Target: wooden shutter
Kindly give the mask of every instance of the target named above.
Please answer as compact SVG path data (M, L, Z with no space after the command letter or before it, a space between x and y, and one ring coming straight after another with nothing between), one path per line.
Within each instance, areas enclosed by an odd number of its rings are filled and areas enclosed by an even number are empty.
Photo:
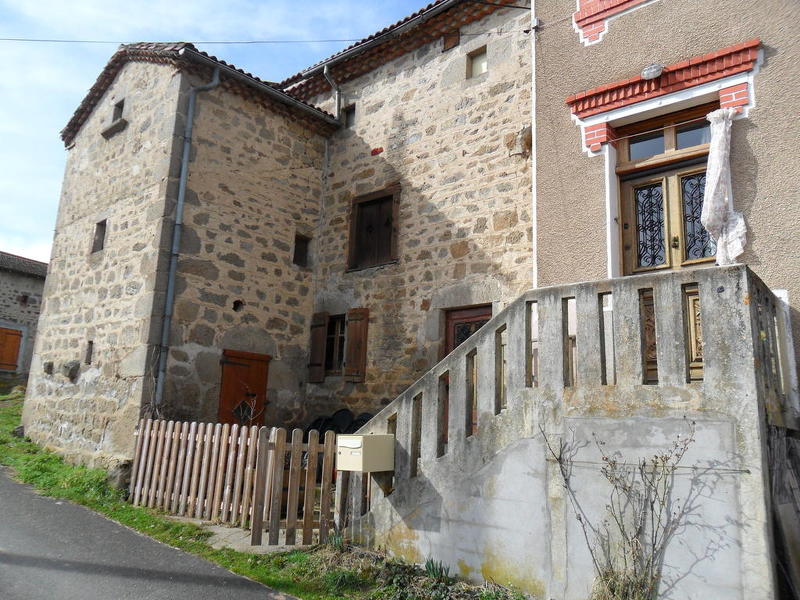
M309 373L309 382L316 383L324 381L325 375L325 361L326 343L329 315L327 312L322 312L313 314L311 325L311 334L308 369Z
M0 370L16 371L18 367L18 357L22 339L22 332L18 330L0 328Z
M357 308L347 311L345 365L344 370L345 380L352 382L363 382L365 378L369 312L368 308Z

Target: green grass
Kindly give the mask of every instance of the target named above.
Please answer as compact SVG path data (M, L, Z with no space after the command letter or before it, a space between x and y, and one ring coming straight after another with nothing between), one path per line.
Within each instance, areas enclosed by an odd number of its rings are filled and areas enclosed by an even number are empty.
M58 455L42 450L28 439L13 436L12 431L19 424L24 393L12 391L9 395L0 395L0 464L10 467L18 480L32 485L41 494L70 501L87 507L111 519L171 546L204 558L234 572L304 600L334 600L338 599L389 600L522 600L524 596L494 585L472 586L452 580L448 582L432 580L420 569L375 553L364 551L341 544L267 555L254 555L227 549L215 549L208 544L209 533L196 525L176 522L151 509L133 506L124 500L121 492L107 485L105 471L67 464Z

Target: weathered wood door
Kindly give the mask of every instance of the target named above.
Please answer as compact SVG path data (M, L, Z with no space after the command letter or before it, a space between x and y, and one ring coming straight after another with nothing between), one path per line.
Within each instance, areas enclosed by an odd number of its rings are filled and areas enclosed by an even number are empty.
M492 316L492 305L484 305L460 309L448 310L446 313L446 323L445 356L451 352L490 320Z
M271 357L267 355L229 350L224 350L222 361L222 376L218 417L218 422L245 425L262 425L264 421L264 415L266 407L266 394L268 378L268 368Z
M16 371L18 368L18 360L22 339L22 332L18 330L4 328L0 328L0 371Z
M448 355L490 320L492 316L492 305L483 305L446 311L445 326L446 324L444 351L442 358ZM441 399L444 403L443 408L443 429L440 433L443 443L447 444L448 436L449 406L449 377L444 381L444 387L442 391L446 397ZM470 423L474 425L477 421L477 403L473 404ZM478 382L474 380L478 371L473 370L469 376L473 378L471 384L475 390Z

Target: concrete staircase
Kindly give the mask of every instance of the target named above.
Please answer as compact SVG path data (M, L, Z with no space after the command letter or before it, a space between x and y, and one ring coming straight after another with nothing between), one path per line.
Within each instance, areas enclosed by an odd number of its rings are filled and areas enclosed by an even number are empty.
M355 540L420 563L430 556L447 563L465 578L511 584L541 598L584 599L595 576L586 541L567 499L558 464L550 459L545 441L567 448L574 473L572 484L586 514L602 522L609 489L598 469L601 457L593 440L603 440L608 452L619 451L627 461L653 455L687 430L687 417L696 422L696 438L682 464L713 470L714 478L685 477L676 481L675 496L702 487L704 494L692 509L691 521L670 546L662 579L676 597L773 598L770 517L764 430L767 423L782 426L786 417L786 358L790 351L781 333L784 322L774 296L747 267L735 266L645 275L531 290L512 303L377 415L361 433L396 433L396 467L393 474L351 475L345 510L339 516Z

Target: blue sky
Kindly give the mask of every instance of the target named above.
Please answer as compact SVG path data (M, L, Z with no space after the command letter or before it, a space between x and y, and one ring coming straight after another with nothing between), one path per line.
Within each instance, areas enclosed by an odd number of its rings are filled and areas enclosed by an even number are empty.
M427 0L212 0L139 0L135 2L112 0L0 0L0 37L135 41L195 41L200 48L267 80L280 80L350 44L346 43L315 43L260 45L213 45L198 42L216 40L305 40L362 38L421 8ZM66 153L58 134L115 49L115 44L76 44L0 42L0 215L0 250L48 261Z

